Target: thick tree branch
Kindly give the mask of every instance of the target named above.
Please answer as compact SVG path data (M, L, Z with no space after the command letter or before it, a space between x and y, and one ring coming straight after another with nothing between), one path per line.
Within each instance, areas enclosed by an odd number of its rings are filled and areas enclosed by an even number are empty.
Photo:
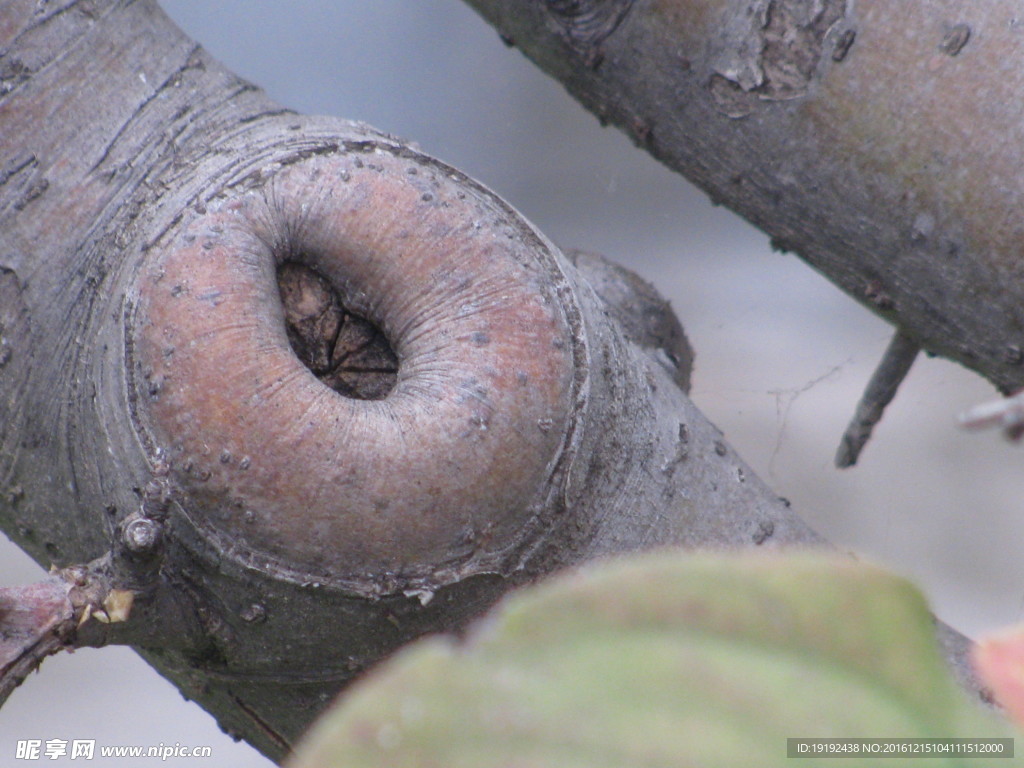
M777 248L795 252L854 297L890 321L926 351L954 359L984 375L1005 392L1024 386L1024 309L1018 202L1021 196L1020 129L1024 107L1017 95L1024 86L1018 5L1010 0L988 0L968 5L947 0L873 2L784 0L583 0L468 0L487 20L600 118L628 132L638 144L771 235Z

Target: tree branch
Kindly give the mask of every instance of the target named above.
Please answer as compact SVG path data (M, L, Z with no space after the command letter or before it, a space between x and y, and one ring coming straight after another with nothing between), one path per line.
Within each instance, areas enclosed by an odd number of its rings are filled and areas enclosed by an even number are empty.
M864 6L843 0L716 0L712 1L594 0L569 4L550 0L466 0L603 122L615 123L647 151L771 235L776 248L794 252L931 353L954 359L985 376L1005 392L1024 386L1024 317L1017 206L1022 194L1018 134L1024 108L1016 96L1024 85L1013 3L997 0L971 4L881 2Z

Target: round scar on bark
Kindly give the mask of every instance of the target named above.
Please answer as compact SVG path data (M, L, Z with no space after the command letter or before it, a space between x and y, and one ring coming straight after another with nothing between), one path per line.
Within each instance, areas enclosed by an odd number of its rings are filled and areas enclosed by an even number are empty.
M150 251L138 281L137 307L129 328L135 353L136 420L147 444L158 448L170 465L180 511L222 555L282 570L294 578L363 586L381 578L442 584L476 573L506 569L548 529L568 439L582 342L566 308L566 278L552 247L497 197L437 162L410 152L378 146L373 150L301 156L262 172L247 188L221 192L188 210L171 234Z

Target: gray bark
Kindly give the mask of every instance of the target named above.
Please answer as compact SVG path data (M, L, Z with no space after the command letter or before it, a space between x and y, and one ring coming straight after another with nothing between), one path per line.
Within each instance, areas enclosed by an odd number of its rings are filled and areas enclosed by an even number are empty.
M842 0L715 0L711 2L644 0L535 1L468 0L486 19L597 116L622 128L643 148L771 235L776 248L793 251L928 352L951 358L982 374L1006 393L1024 385L1022 322L1019 201L1021 194L1022 71L1019 5L1005 0L969 4L940 0L913 3Z

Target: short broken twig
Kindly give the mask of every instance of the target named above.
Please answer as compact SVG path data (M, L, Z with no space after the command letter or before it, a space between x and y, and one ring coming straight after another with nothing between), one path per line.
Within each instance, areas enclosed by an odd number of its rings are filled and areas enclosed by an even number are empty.
M57 577L50 577L44 581L22 587L0 588L0 706L15 688L50 655L69 646L69 638L75 631L75 609L68 594L72 585Z
M852 419L843 435L835 457L835 463L838 468L846 468L854 465L872 433L874 427L880 420L886 407L894 397L899 386L909 371L921 347L912 339L898 329L889 344L858 405Z

